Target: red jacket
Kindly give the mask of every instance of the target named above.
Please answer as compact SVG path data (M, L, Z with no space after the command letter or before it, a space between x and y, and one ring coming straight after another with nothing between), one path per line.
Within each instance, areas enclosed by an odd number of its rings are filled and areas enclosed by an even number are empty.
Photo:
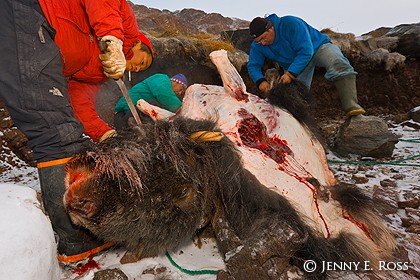
M86 82L93 83L103 82L106 78L103 72L102 65L98 57L100 53L97 38L107 35L112 35L124 41L124 45L123 50L129 60L132 56L131 48L138 39L139 30L134 12L125 0L38 0L48 21L56 31L55 41L59 47L63 56L64 66L64 75L73 79Z
M98 38L107 35L112 35L123 41L123 50L128 60L133 56L131 48L138 39L139 31L135 15L126 0L38 0L45 16L52 27L56 30L55 41L60 49L63 59L64 66L63 75L69 78L69 94L71 103L76 116L84 125L85 133L91 137L94 141L98 141L105 132L112 129L98 116L95 107L96 94L100 85L108 78L104 75L102 65L99 56Z

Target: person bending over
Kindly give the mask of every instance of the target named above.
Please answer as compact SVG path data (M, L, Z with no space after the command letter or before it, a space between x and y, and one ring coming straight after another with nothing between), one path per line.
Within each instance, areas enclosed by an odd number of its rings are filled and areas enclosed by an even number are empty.
M92 140L100 140L103 135L112 129L98 119L94 106L96 91L100 84L109 77L118 78L122 76L126 68L131 71L140 71L151 65L152 53L150 42L144 35L140 33L133 13L127 1L74 0L70 1L54 0L1 0L0 5L0 54L0 97L4 102L14 123L28 138L28 146L32 151L33 158L37 163L43 206L50 219L54 231L57 237L59 261L66 263L76 262L88 257L110 246L72 224L63 206L63 195L65 191L65 165L76 154L92 144ZM107 43L107 51L99 57L101 53L98 46L99 37ZM79 108L89 112L91 119L81 118ZM97 127L85 125L97 123ZM85 136L83 132L90 134L91 138ZM75 99L84 101L75 103ZM73 109L77 110L76 117Z
M129 94L135 106L138 100L142 99L153 105L154 105L174 113L181 107L183 97L188 86L187 78L182 74L177 74L169 78L169 75L157 73L136 84L129 90ZM117 130L121 130L127 127L129 118L133 117L129 109L127 102L123 96L116 104L115 111L114 124ZM137 109L142 122L150 122L151 118Z
M332 44L329 37L314 28L300 18L293 16L287 16L279 17L274 13L265 18L257 17L252 20L249 27L250 34L253 38L251 45L248 66L249 75L256 84L259 90L265 93L270 90L270 85L267 81L262 73L262 69L265 59L270 59L278 63L283 68L284 73L280 78L279 82L285 84L291 83L294 79L300 81L306 85L309 91L311 85L315 67L321 67L326 69L325 78L334 83L337 89L342 107L348 117L366 113L365 111L358 103L356 85L356 73L346 57L342 53L336 45Z
M56 0L39 0L42 9L54 33L54 40L60 49L64 65L63 73L68 80L68 91L73 109L76 116L83 125L85 134L89 136L94 141L102 141L108 137L115 135L115 131L103 120L99 116L95 107L95 103L100 86L109 78L118 79L124 76L124 71L138 72L145 70L152 64L153 52L151 44L147 37L140 32L134 12L126 0L119 1L89 0L74 0L70 1ZM105 53L102 53L98 45L99 41L106 42L107 46Z

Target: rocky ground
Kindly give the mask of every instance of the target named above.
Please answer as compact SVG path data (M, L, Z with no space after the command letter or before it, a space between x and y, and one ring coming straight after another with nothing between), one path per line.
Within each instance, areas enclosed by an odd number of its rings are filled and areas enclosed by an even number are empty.
M398 279L412 280L420 278L420 225L419 221L420 189L420 145L418 129L420 123L409 119L405 124L395 123L393 115L380 115L388 123L390 131L397 135L400 140L397 144L392 157L377 159L360 157L353 155L346 157L340 157L328 150L327 157L330 162L329 166L338 180L354 184L364 189L374 197L384 199L389 207L384 210L383 214L387 224L397 237L398 245L398 250L395 255L395 261L409 263L409 269L402 271L390 270L386 275L356 275L352 273L346 275L340 274L337 279L385 279L389 280ZM83 264L75 269L63 268L61 280L76 279L80 280L141 279L205 280L216 279L215 275L194 275L183 273L169 261L166 256L144 259L139 262L130 264L120 264L119 261L124 253L123 248L106 252L95 257L92 262ZM205 266L222 267L221 260L211 236L203 236L202 242L192 242L186 246L174 249L171 253L172 257L183 269L197 270ZM11 156L9 162L0 162L3 169L0 175L0 182L11 182L31 187L39 192L39 185L36 168L30 166L15 156ZM342 123L343 119L320 119L319 122L324 131L334 131ZM92 263L96 265L91 267Z
M378 116L386 120L390 130L404 138L419 139L420 121L418 116L410 115L410 110L420 105L420 24L413 24L375 30L359 38L355 38L353 34L340 34L325 30L348 58L358 73L357 82L360 103L366 110L368 115ZM206 24L215 28L200 29L200 22L193 21L201 11L192 10L175 13L149 9L143 6L134 5L134 9L143 30L149 34L156 51L156 57L153 67L142 73L132 75L132 80L125 83L129 86L158 71L170 75L181 72L186 74L191 84L196 83L221 85L221 81L216 70L209 60L207 55L215 48L232 48L230 53L232 62L240 72L246 84L248 92L258 93L247 74L246 67L249 40L246 28L248 23L244 21L222 18L214 14L206 16ZM385 198L391 207L385 214L391 227L395 228L398 236L400 247L398 258L402 260L409 260L414 265L402 276L417 280L420 276L420 238L419 208L420 204L419 161L418 157L409 162L414 166L379 164L375 165L355 164L332 164L331 167L338 178L351 181L371 191L373 195ZM13 124L3 104L0 100L0 181L5 182L13 181L18 183L37 180L30 149L26 145L27 139ZM330 137L344 120L336 92L332 84L323 79L323 71L317 68L311 91L316 101L314 115L326 138ZM391 158L365 159L351 156L340 160L389 162L419 155L419 142L406 142L400 139L395 153ZM119 95L118 89L111 82L104 86L98 106L103 108L104 119L112 120L112 107ZM215 44L222 30L242 29L227 33L230 44L226 45ZM29 170L30 174L19 173L13 176L15 170ZM207 33L208 37L197 37L196 34ZM268 61L266 69L276 66ZM328 159L337 159L331 153Z
M389 207L382 212L387 220L388 224L394 231L397 237L398 243L398 250L396 254L396 259L400 261L409 261L411 265L408 271L400 275L394 275L392 279L404 279L405 276L409 279L418 279L420 276L420 240L419 236L420 230L420 214L419 210L420 202L420 155L419 153L420 143L418 122L409 121L404 125L396 124L391 120L396 117L392 115L381 116L387 120L391 131L397 135L400 140L395 149L392 157L380 159L350 157L345 159L339 159L340 164L333 163L336 158L330 153L328 157L330 161L330 167L333 171L337 179L355 184L365 189L375 197L380 199L384 199ZM323 123L330 127L335 125L330 120ZM418 128L412 128L413 125Z

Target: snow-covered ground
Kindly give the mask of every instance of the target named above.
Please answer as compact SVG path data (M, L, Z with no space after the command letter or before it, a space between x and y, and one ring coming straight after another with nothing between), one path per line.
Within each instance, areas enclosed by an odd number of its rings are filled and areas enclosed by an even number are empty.
M59 267L60 280L69 279L88 280L93 279L95 272L99 270L118 268L131 279L156 279L157 275L173 279L187 280L194 279L216 279L214 272L225 267L213 238L203 238L200 240L190 241L174 249L167 255L144 259L138 262L129 264L120 264L119 260L125 253L124 249L112 249L96 256L88 262L80 263L78 267ZM392 158L380 161L373 165L343 163L329 165L338 180L354 183L372 192L384 191L384 181L396 181L396 189L388 191L382 195L391 201L405 201L409 195L418 197L420 188L420 135L419 130L406 126L389 123L391 131L398 135L401 140L397 145ZM39 193L40 188L36 168L30 167L20 161L20 168L15 168L4 163L0 163L1 167L6 170L0 176L0 195L0 207L5 205L4 191L8 193L8 198L24 196L21 186L29 187ZM395 230L398 236L398 242L408 258L411 272L390 276L402 279L417 279L415 275L420 272L420 239L418 235L406 232L406 228L402 226L401 218L407 218L407 210L399 209L394 213L387 214L389 226ZM40 261L42 254L20 255L27 250L37 250L41 252L45 251L45 243L27 241L22 237L21 244L16 242L5 251L3 247L0 251L0 272L20 271L24 268L34 269L34 260ZM43 219L42 216L20 215L16 210L12 210L12 214L8 213L3 206L2 211L3 218L0 227L0 239L9 241L14 229L17 233L29 231L25 227L36 219ZM328 160L343 161L361 161L359 157L341 158L328 151L327 156ZM53 270L56 265L52 260L44 257L40 263ZM20 206L23 200L36 208L36 202L29 199L15 200ZM413 159L400 161L395 164L384 164L414 157ZM23 277L13 279L31 279ZM48 225L45 230L48 236ZM8 241L4 244L13 244ZM42 266L37 266L38 271Z

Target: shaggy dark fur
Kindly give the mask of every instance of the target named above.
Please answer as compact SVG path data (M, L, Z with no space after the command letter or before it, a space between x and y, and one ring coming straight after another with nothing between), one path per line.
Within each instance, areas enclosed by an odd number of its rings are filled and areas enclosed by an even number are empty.
M277 83L267 94L267 101L271 104L287 109L295 118L301 122L305 122L313 118L311 112L314 108L314 104L310 103L314 101L310 96L309 92L305 85L297 81L288 84Z
M140 257L152 256L163 253L181 243L184 239L192 237L197 230L210 223L214 231L219 248L225 260L229 274L236 279L283 279L292 264L300 267L305 259L334 261L357 260L363 261L366 256L351 242L352 238L342 236L335 240L326 240L310 228L296 209L282 196L266 188L249 172L243 167L239 153L233 143L226 136L219 141L206 142L191 140L190 135L197 131L217 131L213 122L189 120L178 118L171 122L161 121L138 128L129 134L111 138L76 157L68 166L68 189L65 195L65 205L74 223L85 227L104 240L120 242ZM326 276L317 271L307 276L316 279Z
M267 94L266 100L271 104L278 107L283 108L290 112L299 122L305 124L315 135L324 147L326 142L316 121L312 112L315 108L314 99L304 84L298 81L295 81L290 84L286 84L276 83L273 87Z

